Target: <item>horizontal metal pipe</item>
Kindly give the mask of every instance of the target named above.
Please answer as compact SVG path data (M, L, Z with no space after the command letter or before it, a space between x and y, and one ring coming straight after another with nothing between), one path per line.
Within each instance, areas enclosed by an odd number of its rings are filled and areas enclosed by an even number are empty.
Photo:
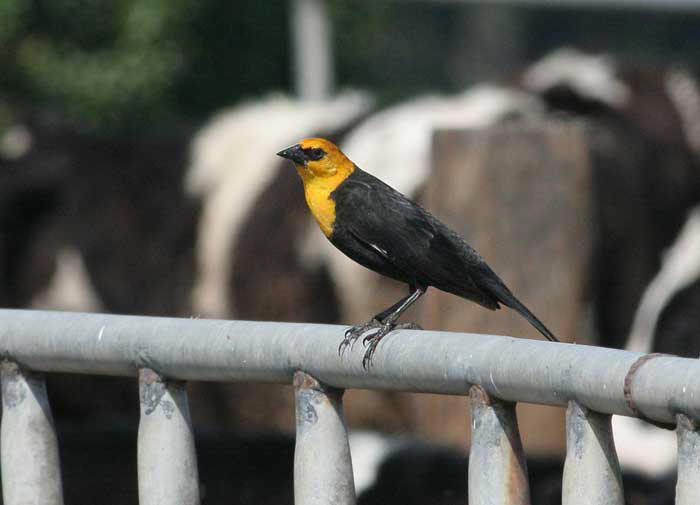
M693 418L700 418L700 360L666 356L641 361L642 354L591 346L557 343L488 335L406 330L396 331L382 340L369 373L362 368L362 345L340 357L337 350L345 328L341 326L289 323L207 320L13 310L0 310L0 355L10 357L28 368L39 371L135 376L139 367L149 367L169 378L187 380L270 382L291 384L294 371L304 370L326 385L341 388L357 388L467 395L471 384L481 385L490 396L504 400L565 406L570 399L594 411L632 416L639 415L660 422L675 422L676 413L684 413Z

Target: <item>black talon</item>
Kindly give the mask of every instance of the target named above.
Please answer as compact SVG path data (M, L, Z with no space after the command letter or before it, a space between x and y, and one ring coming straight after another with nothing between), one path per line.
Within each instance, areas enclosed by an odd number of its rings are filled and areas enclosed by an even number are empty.
M339 345L338 352L341 357L349 346L351 350L359 337L369 330L375 329L383 327L383 323L374 317L373 319L362 325L354 326L347 329L344 334L344 338Z
M364 369L368 371L372 364L372 360L375 353L378 345L382 338L388 334L394 329L394 325L386 325L385 328L379 331L372 335L369 339L369 345L365 354L363 358L362 364Z
M346 330L344 334L344 338L341 342L338 348L338 352L341 357L347 347L353 348L354 344L360 337L370 330L377 330L371 332L363 338L362 343L367 349L363 358L363 369L368 370L371 365L372 359L378 344L381 339L392 331L396 329L408 328L413 329L421 329L418 325L411 323L396 324L396 321L403 312L424 293L426 288L417 286L411 286L411 293L386 310L378 314L365 324L351 327Z
M368 335L363 340L363 345L368 348L363 358L363 368L367 371L371 366L373 357L380 341L387 335L395 330L404 329L416 329L423 330L417 323L405 323L397 324L389 322L383 324L379 330Z
M372 360L374 353L376 349L376 346L379 340L373 340L363 358L362 364L364 369L368 371L372 364Z
M339 356L343 356L345 349L349 348L350 346L351 350L354 343L357 338L357 336L352 335L349 337L345 337L341 342L338 348L338 350Z

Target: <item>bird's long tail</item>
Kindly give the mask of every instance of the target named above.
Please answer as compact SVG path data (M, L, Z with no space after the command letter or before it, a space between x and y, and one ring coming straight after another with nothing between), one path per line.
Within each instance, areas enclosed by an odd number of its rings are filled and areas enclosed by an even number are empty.
M515 297L511 295L511 298L507 300L501 300L503 304L516 311L526 319L548 340L554 342L560 342L549 329L533 314L519 301Z
M526 307L518 300L502 282L493 282L493 280L489 283L489 289L492 295L496 297L500 303L514 310L520 314L548 340L554 342L559 342L552 332Z

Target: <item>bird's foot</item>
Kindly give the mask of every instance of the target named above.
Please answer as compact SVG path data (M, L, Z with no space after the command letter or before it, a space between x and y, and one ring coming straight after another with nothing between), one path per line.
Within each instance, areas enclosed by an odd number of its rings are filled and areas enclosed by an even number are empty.
M374 329L380 328L384 325L378 320L373 318L373 319L362 325L354 326L345 331L344 338L339 345L338 352L341 357L348 347L352 350L353 347L358 338L368 331Z
M404 323L398 324L389 322L387 323L381 324L378 330L366 336L363 340L363 346L367 347L362 363L365 370L369 370L371 366L373 357L377 347L381 339L388 334L393 331L401 329L423 329L415 323Z

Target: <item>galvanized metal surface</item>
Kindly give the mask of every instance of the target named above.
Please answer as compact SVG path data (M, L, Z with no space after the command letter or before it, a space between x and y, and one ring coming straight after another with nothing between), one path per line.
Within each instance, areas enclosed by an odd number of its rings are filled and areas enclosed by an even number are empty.
M139 376L140 410L141 414L138 432L138 485L140 505L196 505L200 504L198 472L194 441L186 391L183 383L163 379L152 370L142 369Z
M321 385L316 379L303 372L297 372L294 377L296 408L296 439L294 463L294 493L296 505L355 505L355 492L351 459L346 428L344 422L342 408L342 397L343 391Z
M470 402L472 421L472 432L468 476L468 504L473 505L530 505L530 496L526 460L520 438L514 404L497 401L489 397L482 387L475 386L470 389Z
M0 441L3 497L3 504L8 505L63 505L63 496L58 447L43 375L22 372L14 363L6 361L2 363L2 393L3 409Z
M590 411L574 402L570 402L566 415L567 431L567 453L564 469L562 496L562 505L625 505L620 470L614 444L611 423L611 416Z
M677 412L700 418L700 360L667 356L655 358L638 367L628 383L629 398L625 398L625 380L630 369L643 354L597 347L475 334L406 330L396 331L383 339L376 352L371 371L364 371L361 363L364 350L360 344L339 358L337 350L346 328L341 326L266 322L203 320L38 311L0 310L0 353L33 370L134 376L140 367L151 367L163 375L181 380L201 380L291 383L294 371L305 370L324 384L339 388L358 388L467 395L471 384L481 385L490 396L504 400L565 406L571 400L598 412L632 415L629 399L640 414L655 421L674 422Z
M678 452L678 472L676 490L676 505L697 505L700 501L700 431L697 424L684 415L679 415L677 426Z

